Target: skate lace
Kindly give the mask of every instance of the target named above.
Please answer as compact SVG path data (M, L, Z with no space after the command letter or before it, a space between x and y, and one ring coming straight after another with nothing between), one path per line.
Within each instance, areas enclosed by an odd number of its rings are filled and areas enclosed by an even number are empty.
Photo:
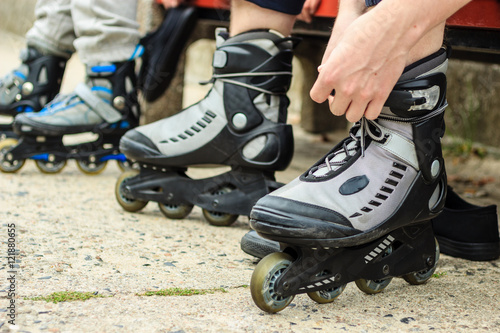
M385 141L385 137L380 125L374 120L370 120L363 117L350 128L349 135L350 137L345 140L340 148L327 155L323 163L310 169L309 174L315 177L321 177L332 171L336 170L346 164L351 157L361 150L361 156L365 157L366 137L377 142ZM404 118L382 114L377 118L387 121L411 124L415 124L423 122L444 112L448 104L444 103L441 107L423 116Z
M283 92L275 92L265 89L248 84L232 79L232 78L249 77L275 76L292 76L292 71L277 71L275 72L247 72L239 73L217 74L213 74L210 80L199 82L203 85L216 82L214 80L219 80L223 82L247 88L253 90L272 95L283 95L287 93Z
M364 116L360 121L356 122L351 128L349 132L349 136L338 149L327 155L323 163L313 168L309 172L309 174L318 177L324 176L328 172L336 170L345 164L353 156L361 149L361 156L364 156L367 136L373 140L379 142L384 140L384 135L378 123L372 120L366 119Z

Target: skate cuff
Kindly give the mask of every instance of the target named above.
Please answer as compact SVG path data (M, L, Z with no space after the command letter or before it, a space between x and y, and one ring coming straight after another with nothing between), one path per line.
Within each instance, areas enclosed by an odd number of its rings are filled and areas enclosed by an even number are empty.
M96 113L103 118L106 122L110 123L114 123L120 121L122 117L121 113L92 93L92 92L88 86L82 83L80 83L75 90L76 95L83 101Z

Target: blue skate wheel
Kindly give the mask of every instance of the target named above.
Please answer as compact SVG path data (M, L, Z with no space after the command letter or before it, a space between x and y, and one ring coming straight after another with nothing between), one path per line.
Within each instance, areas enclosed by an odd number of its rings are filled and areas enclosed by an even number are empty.
M42 173L47 174L56 174L62 171L68 162L65 160L58 161L44 160L35 160L35 163L37 167Z
M99 174L104 171L107 165L107 161L98 161L82 160L78 160L76 161L78 169L84 173L90 175L95 175Z

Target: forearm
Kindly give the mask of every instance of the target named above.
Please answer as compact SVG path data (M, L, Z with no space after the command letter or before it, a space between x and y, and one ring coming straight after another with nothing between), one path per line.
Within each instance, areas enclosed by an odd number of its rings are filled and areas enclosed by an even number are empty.
M421 0L417 1L405 0L384 0L376 6L365 15L372 16L373 20L382 26L385 26L385 30L395 34L397 36L402 34L403 46L410 47L414 45L431 30L444 22L459 9L472 0L441 0L437 2L434 0ZM342 0L345 1L357 1L355 0Z

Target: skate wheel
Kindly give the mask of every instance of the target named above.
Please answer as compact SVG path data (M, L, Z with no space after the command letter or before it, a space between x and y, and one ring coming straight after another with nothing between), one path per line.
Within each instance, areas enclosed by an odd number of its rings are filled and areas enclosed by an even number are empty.
M376 294L381 292L389 285L392 280L392 278L386 278L388 279L376 280L372 280L360 279L355 281L357 287L362 291L368 294Z
M252 275L250 285L251 294L255 304L262 310L271 313L275 313L280 311L287 307L291 302L293 300L294 296L283 297L277 294L275 282L292 263L292 257L286 253L280 252L275 252L263 258L256 267Z
M343 292L346 286L346 284L340 286L335 288L331 288L307 293L308 296L317 303L324 304L332 302ZM318 276L320 276L327 275L327 271L317 275Z
M160 203L158 203L159 208L160 210L167 218L172 219L182 219L188 216L192 210L193 209L193 205L168 205Z
M124 189L126 185L127 180L136 176L139 173L136 171L127 171L122 174L117 180L115 187L115 196L118 202L123 209L130 212L136 212L140 210L146 206L148 202L146 201L136 200L132 198L128 197L124 194Z
M10 149L14 147L18 144L18 140L12 138L8 138L0 141L0 170L5 173L14 173L21 169L25 162L25 160L11 160L8 158Z
M209 211L204 209L202 209L203 215L208 222L212 225L217 226L228 226L232 224L237 220L238 216L239 215L234 215L226 213L222 213L213 211Z
M107 164L107 161L101 162L92 162L85 160L77 160L76 163L77 163L77 167L84 173L90 175L96 175L101 173L105 168Z
M117 164L119 168L122 172L124 172L132 170L139 170L139 166L138 163L135 163L127 159L128 160L123 161L117 160Z
M37 167L42 173L47 174L55 174L61 172L66 165L67 161L65 160L55 162L39 160L35 161Z
M436 252L434 260L434 265L430 269L404 275L403 278L405 281L412 285L419 285L424 284L431 278L435 271L436 270L439 259L440 253L439 245L437 241L438 240L435 240L436 248Z

